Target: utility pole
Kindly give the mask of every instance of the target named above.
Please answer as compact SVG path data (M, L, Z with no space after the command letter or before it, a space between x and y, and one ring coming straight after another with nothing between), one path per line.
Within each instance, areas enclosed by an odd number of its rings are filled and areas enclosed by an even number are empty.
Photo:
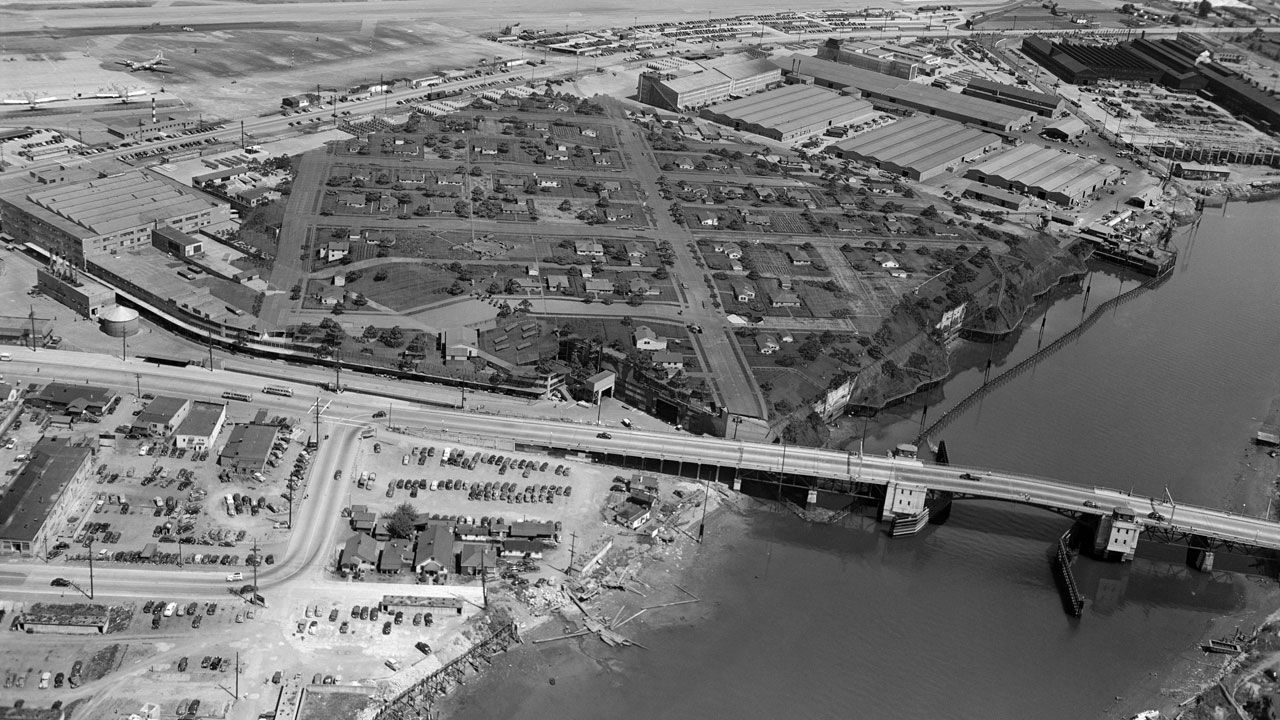
M94 599L94 582L93 559L93 538L91 535L88 539L89 561L90 586L89 599Z
M127 360L127 336L122 334L122 360Z
M252 565L253 571L253 576L254 594L256 595L258 586L257 575L257 571L260 560L258 550L258 546L255 535L253 543L253 555L254 561ZM251 599L251 605L252 603L252 597Z
M574 563L576 548L576 532L571 532L570 537L571 537L570 560L568 569L572 569Z
M389 400L388 404L387 419L386 425L389 431L391 427L391 418L392 404Z
M31 340L33 353L37 348L37 334L35 320L34 309L33 304L30 308L30 312L29 316L31 325Z
M207 334L207 345L209 357L209 367L210 371L214 371L214 364L212 342L212 333Z
M142 394L141 389L140 383L141 373L135 373L136 383L136 393L138 398L141 399Z
M466 385L460 386L461 392L461 396L460 409L465 409L466 389Z
M321 404L320 402L321 398L318 394L315 406L315 425L314 436L317 450L318 452L320 437L320 412Z
M700 522L698 538L701 544L705 533L705 523L710 494L710 477L705 478L704 487L704 496L701 521ZM717 473L719 470L719 465L717 465Z
M240 664L239 661L239 653L237 650L236 655L236 662L235 685L236 690L235 695L238 700L240 695L239 690Z

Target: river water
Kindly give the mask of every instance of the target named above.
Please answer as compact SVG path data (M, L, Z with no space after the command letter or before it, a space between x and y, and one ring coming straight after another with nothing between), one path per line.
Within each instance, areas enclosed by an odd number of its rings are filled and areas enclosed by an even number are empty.
M720 517L684 582L705 601L686 620L669 608L626 628L649 649L611 650L592 640L573 650L565 642L521 648L486 680L469 685L453 718L473 720L514 717L579 719L728 718L943 718L995 720L1116 717L1115 698L1193 653L1212 619L1245 614L1249 578L1244 574L1190 572L1178 552L1150 549L1125 566L1079 560L1076 575L1089 603L1079 621L1065 615L1051 577L1046 551L1070 522L1053 514L975 501L957 503L949 521L908 539L891 540L872 523L842 527L810 525L783 513ZM1175 500L1257 512L1243 504L1258 493L1234 480L1237 464L1271 397L1280 391L1279 205L1235 205L1204 218L1197 232L1176 238L1182 253L1176 275L1159 288L1119 307L1075 342L987 397L942 431L953 461L1159 494L1166 485ZM1000 345L963 347L959 358L981 368L993 356L992 376L1035 351L1043 316L1046 343L1079 322L1086 299L1083 291L1055 293L1027 318L1027 329ZM867 451L882 451L914 436L919 428L920 404L907 404L873 421ZM981 369L961 371L929 397L934 416L982 382ZM1098 266L1089 282L1089 306L1095 306L1141 279Z

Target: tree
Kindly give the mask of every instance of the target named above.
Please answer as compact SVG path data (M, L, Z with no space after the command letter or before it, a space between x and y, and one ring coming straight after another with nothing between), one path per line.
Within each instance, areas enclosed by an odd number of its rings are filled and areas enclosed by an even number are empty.
M410 538L414 534L417 517L417 510L408 502L399 504L386 518L386 531L390 537L400 539Z
M1209 0L1201 0L1197 9L1197 15L1201 18L1206 18L1211 12L1213 8Z

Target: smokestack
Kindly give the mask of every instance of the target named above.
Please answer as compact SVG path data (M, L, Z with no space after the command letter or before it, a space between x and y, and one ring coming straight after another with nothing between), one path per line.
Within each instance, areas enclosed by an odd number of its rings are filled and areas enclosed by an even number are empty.
M156 113L156 100L153 95L151 106L151 121L154 126L157 122Z

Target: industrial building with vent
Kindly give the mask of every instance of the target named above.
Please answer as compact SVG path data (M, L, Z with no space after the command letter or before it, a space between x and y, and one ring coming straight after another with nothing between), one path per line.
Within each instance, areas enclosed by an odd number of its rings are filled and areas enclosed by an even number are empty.
M39 179L16 192L0 197L0 222L11 235L22 238L55 256L69 259L78 267L83 267L85 257L100 256L151 244L152 229L158 225L170 225L191 233L206 225L227 221L230 216L229 208L174 184L159 180L144 171L130 171L115 175L47 185L39 184Z
M985 78L974 78L969 80L962 94L1000 104L1031 111L1045 117L1052 117L1063 109L1064 101L1056 95L1044 93L1014 85L996 82Z
M982 162L968 170L965 177L995 187L1029 195L1065 206L1076 205L1119 178L1122 173L1120 168L1075 154L1032 144L1025 144Z
M1100 80L1134 81L1156 83L1163 73L1146 62L1144 58L1121 45L1102 45L1052 41L1037 35L1023 39L1021 49L1028 57L1065 82L1078 85L1094 84Z
M700 108L736 97L741 97L773 87L781 83L781 70L770 61L741 55L733 55L698 62L674 72L650 71L642 72L639 77L637 95L640 102L676 112Z
M1032 117L1031 111L994 102L908 81L845 64L794 53L790 58L778 61L788 74L788 82L812 84L839 90L852 88L861 92L864 97L878 106L904 108L944 118L977 125L1001 132L1008 132L1029 123Z
M946 120L924 116L918 116L899 121L838 143L833 146L838 157L873 164L882 170L917 180L928 180L947 172L949 168L963 162L974 160L1002 147L1002 139L998 136Z
M791 85L703 109L700 113L702 117L738 130L752 133L783 142L788 142L821 132L833 126L857 123L875 114L872 104L855 96L808 85Z

